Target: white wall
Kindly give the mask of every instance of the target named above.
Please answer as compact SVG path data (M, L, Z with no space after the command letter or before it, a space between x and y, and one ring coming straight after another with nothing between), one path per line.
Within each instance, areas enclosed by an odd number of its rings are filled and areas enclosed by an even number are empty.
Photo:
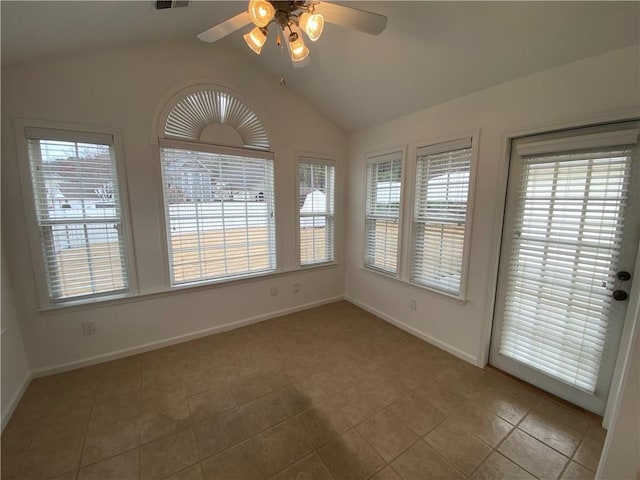
M2 429L5 424L21 396L30 378L30 371L19 322L16 311L12 286L7 271L3 247L1 262L2 277L1 282L1 354L1 384L0 388L1 394L1 409Z
M31 366L36 371L71 363L253 318L260 317L342 296L344 291L344 265L300 271L271 278L185 291L167 296L147 296L128 303L116 303L44 313L39 311L26 228L12 120L17 117L118 128L122 133L135 255L140 293L151 293L166 289L168 284L166 265L160 166L158 148L152 141L155 129L154 116L171 95L183 87L202 82L217 83L229 88L246 98L265 119L274 134L277 238L280 270L296 270L295 186L296 178L295 153L299 151L334 156L337 160L337 190L343 193L345 185L346 135L252 62L244 62L234 51L193 41L189 42L145 45L40 61L2 69L2 226L5 233L7 255ZM337 239L342 238L344 195L337 197ZM81 337L81 323L84 319L94 321L97 329L94 336ZM301 292L295 294L290 290L293 282L302 283ZM280 295L270 297L270 286L279 286ZM343 249L338 241L337 253L339 260Z
M486 363L494 292L508 156L508 137L518 133L531 133L606 118L611 119L638 116L640 101L640 51L637 46L618 50L529 76L478 92L349 136L349 172L346 292L347 298L389 319L402 323L416 333L467 360L480 366ZM466 303L461 303L443 296L362 270L364 162L364 153L407 144L410 160L415 142L444 141L480 129L479 151ZM414 312L409 307L409 297L416 298L417 308Z

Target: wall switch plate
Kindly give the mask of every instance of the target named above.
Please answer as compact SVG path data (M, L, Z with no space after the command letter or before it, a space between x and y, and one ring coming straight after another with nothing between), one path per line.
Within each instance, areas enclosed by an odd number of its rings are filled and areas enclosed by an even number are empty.
M277 296L278 294L278 288L276 287L271 287L270 294L272 296Z
M86 336L95 334L95 323L93 322L83 322L82 325L82 335Z
M293 292L296 293L300 292L301 288L301 284L299 283L294 283L292 287Z
M410 297L409 302L410 309L415 310L416 310L416 300L415 298L411 298Z

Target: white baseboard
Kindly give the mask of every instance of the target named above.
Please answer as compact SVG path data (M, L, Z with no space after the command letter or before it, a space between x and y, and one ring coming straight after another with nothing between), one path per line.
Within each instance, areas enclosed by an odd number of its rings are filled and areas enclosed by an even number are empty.
M343 295L333 297L264 314L212 327L202 330L172 337L167 339L149 343L139 346L98 355L84 359L35 370L31 372L31 377L35 378L76 369L126 357L176 344L185 342L202 337L238 328L270 319L342 300L345 300Z
M27 373L27 374L20 388L14 395L9 404L9 408L7 410L2 416L1 421L1 425L0 430L3 431L21 399L25 392L33 376L31 373Z
M345 300L373 314L413 335L465 361L481 368L480 363L477 358L469 354L435 338L397 319L363 303L349 296L345 296Z

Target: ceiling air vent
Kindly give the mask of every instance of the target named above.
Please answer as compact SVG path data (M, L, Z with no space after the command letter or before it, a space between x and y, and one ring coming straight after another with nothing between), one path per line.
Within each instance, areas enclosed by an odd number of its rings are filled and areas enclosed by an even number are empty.
M155 3L155 8L158 10L173 9L183 7L187 7L189 4L189 0L157 0Z

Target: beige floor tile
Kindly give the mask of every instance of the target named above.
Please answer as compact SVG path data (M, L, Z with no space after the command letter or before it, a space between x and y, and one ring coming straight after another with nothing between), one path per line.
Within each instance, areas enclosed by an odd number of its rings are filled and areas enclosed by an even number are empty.
M519 425L519 428L524 431L563 454L569 457L573 455L582 439L583 434L565 425L554 421L548 417L540 414L533 410Z
M339 409L344 416L353 424L357 424L376 413L382 410L384 407L367 389L363 388L362 383L345 390L330 400L330 404L334 407Z
M245 480L262 480L266 478L265 469L251 439L250 439L217 455L207 458L201 464L204 479Z
M403 480L462 480L464 477L449 464L429 446L423 441L418 441L411 447L390 464L393 470L400 475Z
M290 419L278 425L255 436L254 441L255 446L261 456L267 474L272 475L298 460L312 451L313 447L311 440L294 418Z
M425 438L426 442L439 453L466 475L470 475L473 471L491 452L491 448L467 431L464 424L459 423L452 419L447 419L428 434Z
M252 433L257 433L266 429L284 420L292 415L288 399L281 394L279 391L267 395L245 405L240 408L242 414L249 428Z
M516 428L499 447L498 451L536 477L547 479L557 479L560 475L569 459L536 439L521 431Z
M595 421L593 421L589 426L586 436L593 439L602 441L604 443L608 431L604 429L600 424Z
M498 390L492 387L486 387L478 391L475 401L477 405L492 412L511 423L515 425L530 411L532 404L529 402L513 396L508 393Z
M325 403L314 406L296 416L297 421L310 438L314 447L317 448L327 443L346 431L351 428L352 424L347 419L339 410Z
M94 405L91 414L89 429L93 430L111 424L119 422L139 415L141 404L140 393L137 389L136 391L105 397L97 401Z
M54 477L71 471L78 468L84 436L83 434L77 434L73 436L62 436L54 439L48 438L34 438L21 464L16 473L16 478L31 478Z
M172 400L179 400L187 397L187 391L181 378L177 377L172 377L168 378L162 378L151 380L147 382L143 382L141 393L142 406L147 406L158 403L163 403Z
M356 380L345 370L339 367L334 367L318 373L310 377L325 393L328 397L332 397L336 395L340 392L356 384Z
M418 437L388 410L384 410L361 423L356 428L369 444L371 444L386 462L390 462L418 439Z
M426 396L417 392L413 392L397 400L388 407L390 411L400 419L407 426L420 436L424 436L439 423L445 418L445 415L437 409L426 400Z
M517 465L497 452L493 452L473 474L469 480L536 480L534 477Z
M242 416L236 408L228 411L194 424L193 428L200 457L202 459L222 451L244 440L251 435Z
M479 408L474 405L467 405L452 417L461 424L471 433L495 448L510 432L514 427L510 423L487 410Z
M86 437L82 454L82 458L81 465L84 466L95 463L121 453L138 447L139 439L137 423L137 419L133 418L120 422L107 425L88 432Z
M259 372L232 378L229 380L229 384L231 392L238 405L243 405L274 391L262 373Z
M138 480L138 450L134 450L103 461L80 470L78 480Z
M574 456L574 460L584 466L593 471L597 470L601 455L603 446L603 441L596 439L587 437L579 447Z
M147 443L177 430L188 426L191 422L190 414L187 399L172 399L166 402L152 404L143 407L142 412L138 418L138 425L141 443Z
M196 422L234 408L236 404L230 392L226 389L213 389L197 394L188 398L190 412L192 420Z
M533 408L533 412L559 424L566 426L581 433L587 433L592 422L590 418L577 409L556 402L543 399Z
M89 427L89 423L92 412L91 406L83 406L73 410L63 411L46 415L40 422L40 427L38 431L39 436L47 435L50 436L62 436L80 434L85 433Z
M387 466L373 477L372 480L402 480L402 478L389 466Z
M96 400L99 401L99 400L115 396L138 391L141 387L141 379L140 372L135 370L130 372L124 372L119 375L108 376L104 377L99 380L96 395Z
M417 390L417 394L423 396L433 406L440 411L448 415L455 413L463 407L465 400L462 396L454 391L450 386L445 383L432 383L427 387Z
M195 464L188 468L172 475L165 480L204 480L202 473L201 464Z
M395 401L409 393L410 389L398 378L392 377L389 373L373 379L367 380L363 382L363 389L368 390L370 394L384 406L388 406Z
M313 453L272 477L270 480L333 480L333 476L329 472L320 459L317 453Z
M67 473L57 477L53 478L53 480L76 480L78 477L78 471L74 471Z
M384 460L375 452L354 428L318 450L318 452L322 460L336 480L361 480L367 478L384 466Z
M191 396L211 389L228 388L227 377L215 372L210 368L204 368L202 369L193 371L183 377L182 381L188 396Z
M190 428L186 428L147 444L140 448L140 480L160 479L182 470L191 465L197 463L199 458L193 433Z
M567 467L565 471L560 478L563 480L593 480L595 477L595 473L592 471L577 463L572 461Z

